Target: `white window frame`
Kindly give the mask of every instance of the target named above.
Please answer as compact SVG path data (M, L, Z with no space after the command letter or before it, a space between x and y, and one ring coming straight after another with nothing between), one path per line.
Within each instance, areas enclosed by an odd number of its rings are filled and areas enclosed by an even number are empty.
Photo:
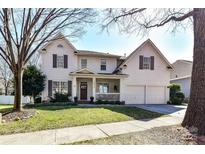
M81 69L86 68L87 68L87 59L81 59ZM83 60L85 63L83 65Z
M109 83L98 83L99 85L99 93L109 93Z
M100 68L101 71L106 71L107 69L107 65L106 65L107 63L106 59L101 59L101 63ZM105 66L105 69L102 69L102 66Z
M57 68L64 68L64 56L58 56L57 54Z
M143 69L150 69L151 67L151 58L149 57L143 57Z
M53 94L58 93L67 94L68 92L68 82L54 81L52 83L52 92Z

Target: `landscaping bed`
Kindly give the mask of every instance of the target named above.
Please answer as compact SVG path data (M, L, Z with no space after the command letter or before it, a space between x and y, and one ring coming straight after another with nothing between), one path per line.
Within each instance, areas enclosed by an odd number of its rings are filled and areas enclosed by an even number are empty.
M175 126L171 126L157 127L147 130L139 132L132 133L121 135L114 136L107 138L93 140L87 141L73 143L76 144L82 144L107 145L137 145L148 144L167 145L188 145L197 144L196 140L196 136L190 134L188 130L178 125L173 125Z
M158 113L148 111L134 107L129 107L116 105L110 106L95 106L91 107L69 106L64 105L52 106L47 106L30 106L25 109L35 109L38 114L28 119L15 121L10 122L1 124L0 129L0 134L6 134L19 133L36 131L50 129L62 128L76 126L92 124L108 123L113 122L124 121L138 119L157 118L163 115Z

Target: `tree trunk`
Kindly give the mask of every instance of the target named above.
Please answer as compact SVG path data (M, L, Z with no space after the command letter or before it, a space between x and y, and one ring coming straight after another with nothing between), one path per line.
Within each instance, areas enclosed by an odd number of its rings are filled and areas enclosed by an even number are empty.
M201 135L205 135L205 9L194 9L193 22L194 20L194 48L193 61L193 65L191 81L191 88L190 99L186 113L184 119L182 123L182 126L191 127L196 127L198 130L198 134Z
M8 95L8 88L5 84L5 95Z
M18 70L18 72L14 75L15 85L15 92L14 107L14 111L22 111L22 80L23 72L22 70Z

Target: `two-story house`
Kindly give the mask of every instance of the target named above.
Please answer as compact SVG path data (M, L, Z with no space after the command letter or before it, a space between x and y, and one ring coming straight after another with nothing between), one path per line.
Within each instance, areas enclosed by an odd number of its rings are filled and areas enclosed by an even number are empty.
M48 43L40 50L41 60L41 69L47 77L46 87L42 94L43 100L46 100L57 92L68 93L73 99L76 95L80 101L90 100L91 95L96 100L104 100L125 101L126 104L165 104L169 99L169 89L166 87L169 86L171 65L149 38L143 43L127 57L125 58L121 56L107 53L82 50L77 50L62 34L58 34L53 41Z
M192 68L193 62L188 60L179 60L175 61L172 65L174 69L171 73L171 78L170 83L180 84L179 85L181 86L181 90L185 95L185 97L189 98L190 94L191 82L191 78Z

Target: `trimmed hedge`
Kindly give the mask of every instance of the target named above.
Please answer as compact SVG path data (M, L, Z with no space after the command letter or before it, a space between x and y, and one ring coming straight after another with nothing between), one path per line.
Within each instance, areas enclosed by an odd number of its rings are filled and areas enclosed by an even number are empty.
M95 104L105 104L118 105L123 105L126 103L123 101L106 101L102 100L98 100L93 103Z

